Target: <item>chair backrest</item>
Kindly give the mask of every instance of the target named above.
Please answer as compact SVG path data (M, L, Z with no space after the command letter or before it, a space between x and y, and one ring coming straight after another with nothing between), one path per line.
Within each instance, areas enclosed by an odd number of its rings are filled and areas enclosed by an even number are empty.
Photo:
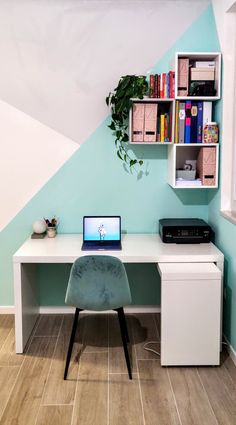
M125 268L123 264L118 258L107 255L86 255L75 260L74 264L72 266L69 279L65 302L68 305L74 306L81 309L100 311L114 309L131 303L131 297L129 284Z

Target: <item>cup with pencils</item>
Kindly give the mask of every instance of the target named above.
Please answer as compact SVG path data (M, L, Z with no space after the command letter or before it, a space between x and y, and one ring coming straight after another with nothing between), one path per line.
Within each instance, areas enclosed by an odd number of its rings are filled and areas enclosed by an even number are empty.
M57 216L53 216L51 220L47 219L44 218L45 222L47 226L47 235L49 238L53 238L55 237L57 233L57 229L58 221L56 217Z

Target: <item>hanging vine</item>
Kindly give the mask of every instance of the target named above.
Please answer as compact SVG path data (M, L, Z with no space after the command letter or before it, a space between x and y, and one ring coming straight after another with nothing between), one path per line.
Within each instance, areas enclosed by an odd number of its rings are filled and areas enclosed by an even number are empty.
M118 85L114 90L114 92L110 92L106 99L106 104L111 107L111 122L108 126L115 137L115 144L117 151L117 157L131 168L136 165L143 166L143 159L132 158L129 152L129 148L128 143L129 139L128 130L128 121L130 108L132 107L132 98L142 99L148 92L148 84L145 76L128 75L120 78Z

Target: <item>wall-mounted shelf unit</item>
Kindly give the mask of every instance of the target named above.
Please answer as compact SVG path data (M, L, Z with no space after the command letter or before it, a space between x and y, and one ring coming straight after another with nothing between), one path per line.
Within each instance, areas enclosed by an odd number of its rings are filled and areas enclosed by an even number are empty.
M159 145L173 144L174 127L175 103L174 98L152 98L146 97L142 99L132 99L132 107L130 108L129 121L129 144Z
M175 70L172 82L172 95L175 94L175 98L156 98L146 97L142 99L132 99L132 105L129 116L129 143L139 145L152 145L161 146L168 145L168 184L174 188L188 189L193 188L218 188L219 148L218 144L204 144L203 131L205 123L214 121L214 102L220 99L221 93L221 52L177 52L175 56ZM185 171L186 164L190 162L197 166L196 173ZM167 138L163 137L163 115L165 120L164 128L169 127ZM162 118L162 135L160 135L160 122ZM203 168L201 162L205 164Z
M206 120L211 122L214 115L214 101L220 99L221 93L221 53L217 52L177 52L175 58L175 99L176 115L180 125L180 103L185 109L181 111L184 124L184 129L185 135L180 138L179 125L175 131L175 137L174 144L168 148L168 183L174 188L190 189L195 188L218 188L219 144L203 144L203 131ZM193 117L193 105L196 109L198 115L201 107L202 120L200 127L198 122L195 121L196 129L196 133L192 133ZM184 172L180 172L185 168L186 164L196 160L196 176L192 181L193 173ZM190 125L188 136L188 143L178 143L182 140L186 142L186 124ZM193 143L197 137L199 143ZM187 124L187 115L190 121ZM183 176L186 173L186 178Z

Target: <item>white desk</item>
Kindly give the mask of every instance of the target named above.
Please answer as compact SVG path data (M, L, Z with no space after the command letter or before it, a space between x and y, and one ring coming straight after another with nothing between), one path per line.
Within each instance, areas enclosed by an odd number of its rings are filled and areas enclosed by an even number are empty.
M82 239L82 235L72 235L57 235L56 238L32 239L28 239L13 256L14 278L15 318L16 344L16 353L22 353L34 326L39 313L39 305L37 291L37 279L35 265L39 263L73 263L76 258L89 254L100 255L104 253L115 256L125 263L173 263L177 262L184 263L200 263L204 262L215 263L221 271L223 277L223 265L224 257L220 250L211 243L207 244L178 245L174 244L163 244L158 235L148 234L135 234L123 235L122 240L122 251L81 251Z

